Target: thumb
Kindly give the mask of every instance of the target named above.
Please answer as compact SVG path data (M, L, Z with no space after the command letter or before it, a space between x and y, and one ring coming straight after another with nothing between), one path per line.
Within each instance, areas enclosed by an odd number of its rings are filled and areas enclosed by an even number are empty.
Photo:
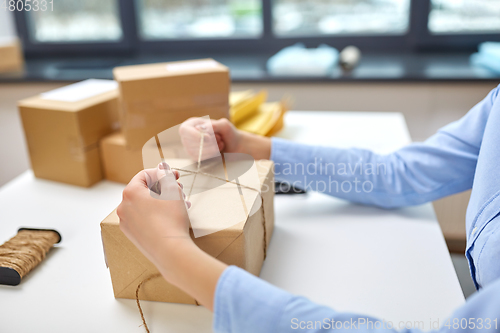
M157 181L156 182L151 189L151 197L162 200L181 200L180 189L178 184L176 180L176 175L171 171L169 166L164 163L160 163L156 170Z

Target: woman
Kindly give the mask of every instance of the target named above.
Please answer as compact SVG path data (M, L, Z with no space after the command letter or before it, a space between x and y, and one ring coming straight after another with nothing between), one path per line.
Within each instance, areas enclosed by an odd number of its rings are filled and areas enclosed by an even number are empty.
M500 310L500 130L500 86L490 92L486 98L474 107L461 119L444 127L425 142L412 144L388 155L378 155L364 149L345 149L302 145L275 138L269 139L238 131L226 120L211 121L220 151L228 153L247 153L258 159L272 159L275 163L276 179L291 182L296 186L316 190L318 182L330 180L370 182L373 186L364 191L342 191L335 187L324 189L330 194L353 201L389 208L423 203L472 188L472 193L467 212L467 232L468 242L466 254L470 264L472 278L479 291L454 313L448 325L443 326L440 332L463 331L499 332ZM228 267L196 247L189 236L189 224L185 203L181 200L157 200L152 197L147 186L147 174L166 170L149 170L138 173L123 192L123 200L118 209L123 232L158 268L166 280L185 291L214 313L214 331L219 332L265 332L329 331L336 322L342 322L341 329L363 332L374 331L394 331L389 327L376 328L368 325L360 325L359 315L339 312L285 292L234 266ZM285 172L285 168L296 164L321 163L353 165L361 164L384 165L383 172L361 172L355 168L348 168L344 173L332 172ZM196 148L202 131L209 125L203 119L190 119L183 124L180 131L187 150ZM467 323L465 331L455 324L465 319ZM180 187L165 184L172 191L182 191Z

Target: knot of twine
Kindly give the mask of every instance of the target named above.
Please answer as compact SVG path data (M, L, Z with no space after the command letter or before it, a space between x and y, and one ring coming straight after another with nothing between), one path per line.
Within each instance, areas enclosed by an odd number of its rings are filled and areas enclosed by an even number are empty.
M260 193L259 189L244 185L236 181L232 181L207 173L201 171L201 166L204 141L204 133L200 131L200 142L198 154L197 170L195 171L179 168L172 168L173 170L185 172L189 175L194 175L193 182L192 181L187 197L187 201L190 198L195 181L198 174L223 181L229 183ZM135 295L136 297L136 301L144 327L147 333L150 333L140 304L139 295L140 288L146 283L151 280L161 276L160 272L149 276L140 282L137 287ZM264 200L262 195L260 195L261 199L263 232L263 255L265 261L267 254L267 233L265 219ZM156 141L162 162L165 162L158 137L156 135ZM199 306L199 302L195 299L196 306ZM224 169L225 165L223 155L221 155L224 163Z
M7 267L15 270L20 276L22 278L38 265L45 257L47 253L53 245L59 241L59 235L55 232L51 231L25 230L20 230L15 236L0 246L0 267Z

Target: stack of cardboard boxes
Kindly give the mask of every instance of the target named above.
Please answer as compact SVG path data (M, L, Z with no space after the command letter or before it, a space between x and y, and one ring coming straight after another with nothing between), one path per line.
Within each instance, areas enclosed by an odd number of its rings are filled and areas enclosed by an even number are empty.
M133 176L143 168L142 157L142 147L151 138L162 131L179 124L191 117L199 117L208 115L212 119L229 118L229 101L230 79L228 68L210 58L201 60L119 67L114 69L114 76L120 87L121 108L120 119L122 131L101 140L101 153L106 179L122 183L128 183Z
M100 139L113 132L117 125L119 104L118 99L119 94L116 82L109 80L88 80L40 95L19 101L18 105L23 124L32 167L36 177L87 187L103 179L98 145Z
M155 135L192 117L208 116L212 119L229 118L239 129L257 134L271 136L283 128L283 118L288 106L286 102L266 103L267 91L258 92L248 91L230 93L230 78L228 68L212 59L197 60L118 67L113 70L115 80L88 80L20 101L19 107L24 126L33 169L36 177L88 187L103 179L126 184L143 168L142 151L143 145Z
M151 137L192 117L209 115L212 119L229 118L229 98L230 80L228 68L211 59L120 67L114 69L115 81L101 80L89 80L20 101L19 106L31 159L32 168L37 177L83 186L90 186L104 178L121 183L128 183L133 176L143 168L142 157L142 147ZM117 122L121 130L117 131Z

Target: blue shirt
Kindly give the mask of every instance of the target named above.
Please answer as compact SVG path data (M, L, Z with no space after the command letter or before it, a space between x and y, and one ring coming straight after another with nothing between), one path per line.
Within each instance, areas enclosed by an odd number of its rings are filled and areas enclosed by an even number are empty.
M466 219L467 237L466 253L474 282L479 291L454 313L452 318L476 318L490 319L489 330L486 323L473 322L480 332L500 332L500 187L500 86L490 92L487 97L470 110L463 118L444 127L423 143L413 143L389 155L380 155L368 150L355 148L347 149L299 144L276 138L272 141L271 159L275 162L276 179L307 190L318 191L359 203L389 208L421 204L472 188ZM359 324L366 320L377 321L377 319L348 313L342 313L281 290L235 267L229 267L220 278L216 289L214 313L214 328L216 332L254 332L265 333L307 331L328 331L339 321L347 332L355 328L359 332L392 332L400 327L381 327L378 331L375 327ZM454 331L453 326L443 327L442 332Z

